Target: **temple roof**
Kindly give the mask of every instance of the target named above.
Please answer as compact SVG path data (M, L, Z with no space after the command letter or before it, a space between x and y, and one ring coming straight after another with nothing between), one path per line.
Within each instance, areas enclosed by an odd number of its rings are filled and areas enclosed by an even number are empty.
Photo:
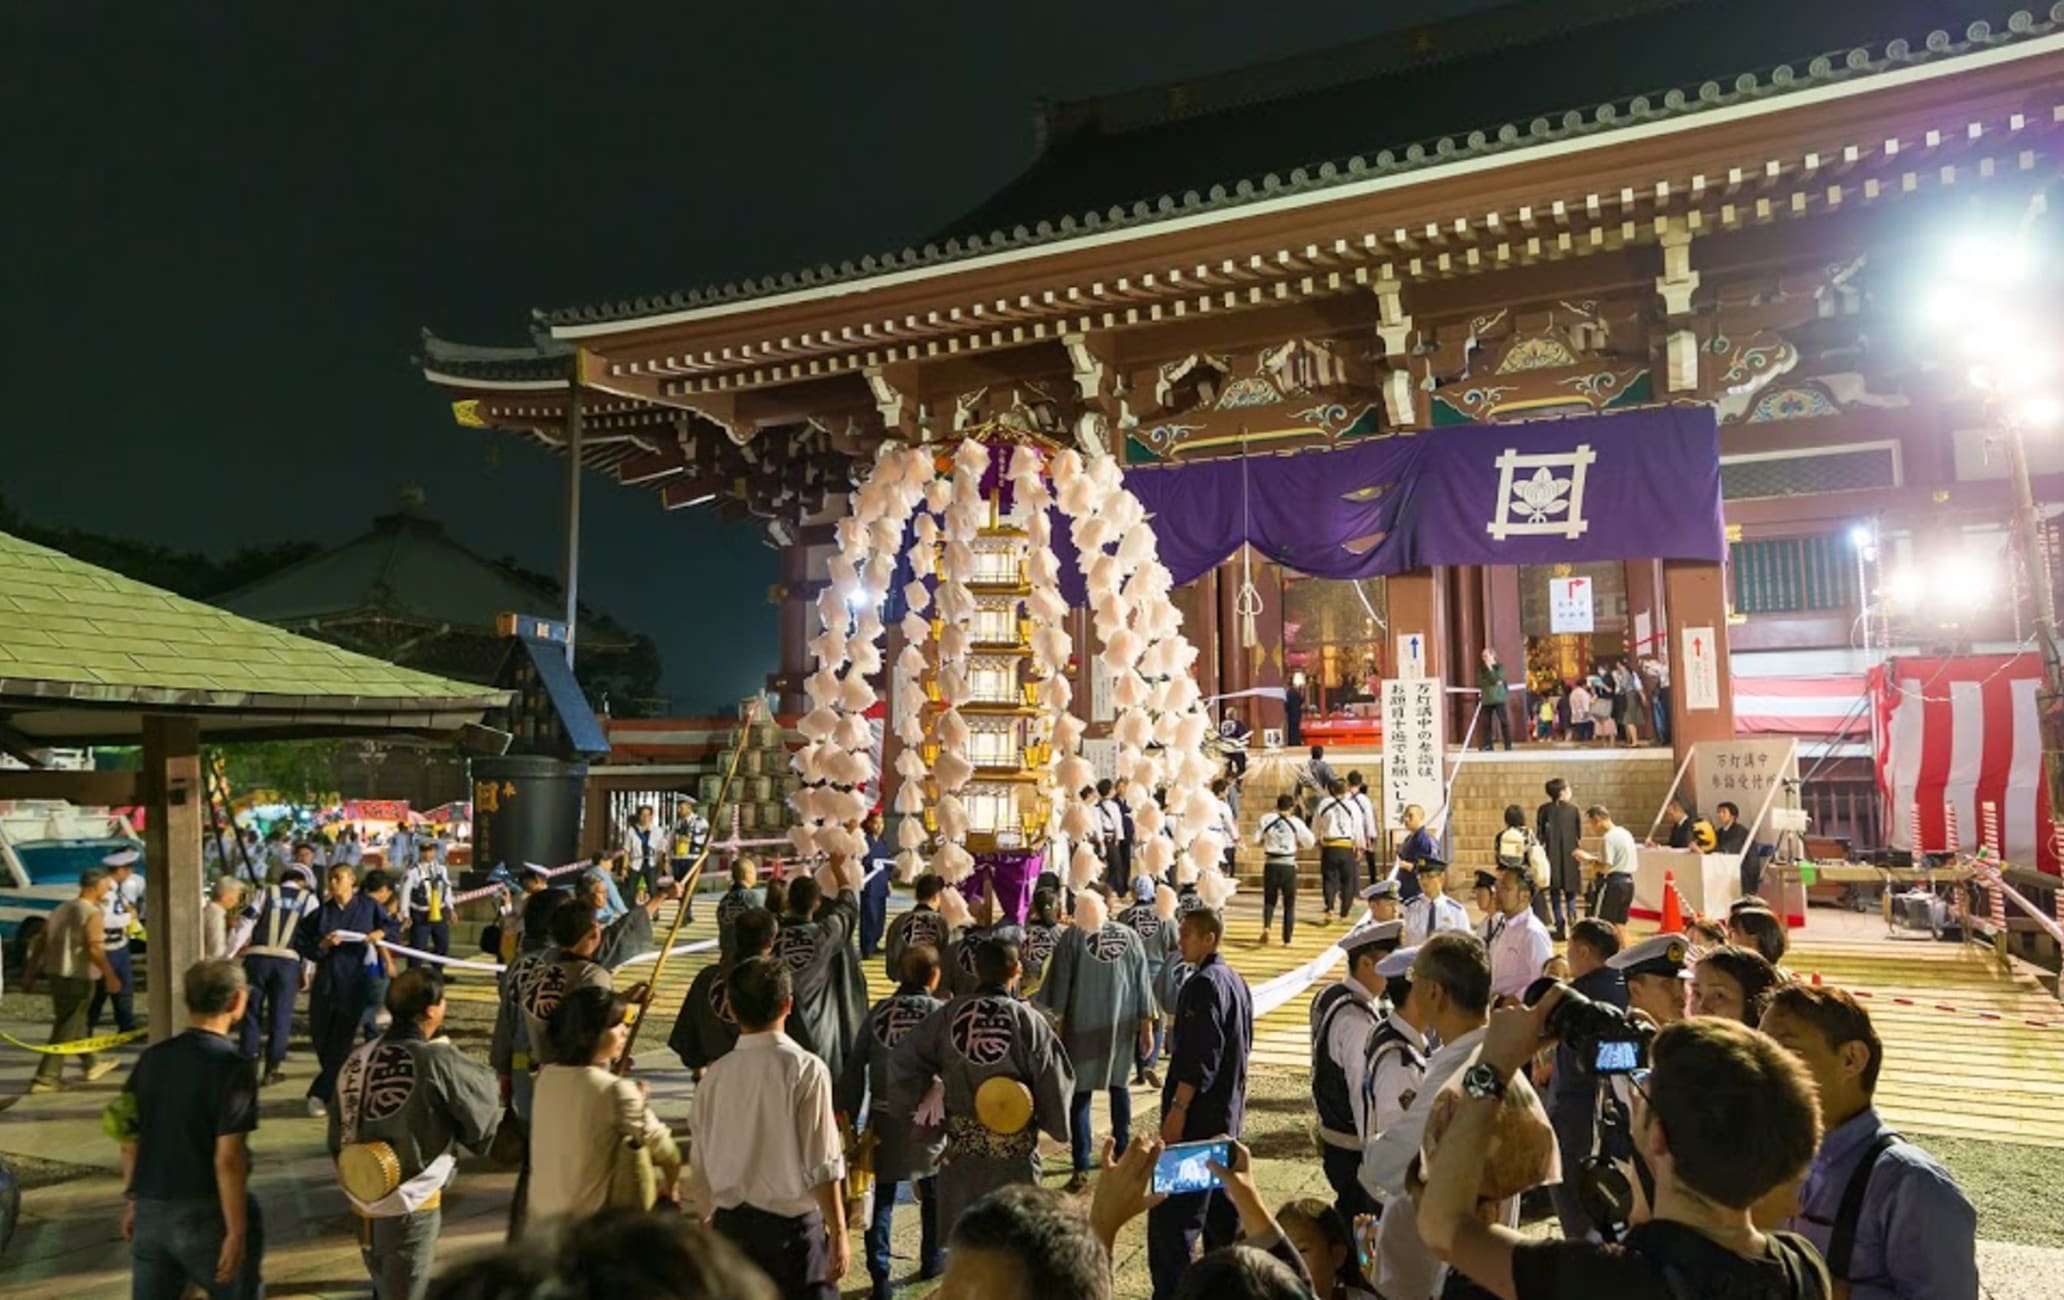
M400 511L377 518L367 533L218 598L217 603L238 615L274 625L315 630L334 623L382 620L498 638L497 621L502 612L537 613L560 609L564 597L554 588L532 584L452 539L439 522L422 514L420 501L405 497ZM604 649L584 626L583 645Z
M421 351L417 360L427 379L455 385L495 386L508 383L566 388L576 351L572 345L556 341L543 331L533 331L533 343L526 346L483 346L444 340L425 328L421 332Z
M412 670L303 637L139 582L0 532L0 717L21 734L44 737L116 735L131 732L138 712L194 713L212 735L281 730L446 730L503 703L503 692Z
M929 244L772 276L653 297L543 311L538 318L563 340L645 317L704 310L1015 250L1241 208L1287 203L1358 182L1552 149L1556 144L1843 84L1864 84L1886 72L1966 57L2064 28L2064 3L2020 11L1993 0L1561 0L1510 6L1489 14L1184 84L1153 88L1050 108L1040 116L1046 145L1032 167Z

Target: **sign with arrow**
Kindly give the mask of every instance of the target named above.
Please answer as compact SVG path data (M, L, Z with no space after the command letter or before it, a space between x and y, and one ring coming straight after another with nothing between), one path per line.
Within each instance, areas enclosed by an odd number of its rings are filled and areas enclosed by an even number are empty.
M1401 680L1416 680L1426 677L1426 636L1419 632L1406 632L1396 635L1395 677Z
M1715 630L1712 626L1685 626L1680 633L1682 657L1684 668L1681 678L1687 711L1716 710L1720 707L1719 674Z
M1591 634L1594 630L1594 607L1592 578L1587 577L1556 577L1549 580L1550 621L1552 634Z

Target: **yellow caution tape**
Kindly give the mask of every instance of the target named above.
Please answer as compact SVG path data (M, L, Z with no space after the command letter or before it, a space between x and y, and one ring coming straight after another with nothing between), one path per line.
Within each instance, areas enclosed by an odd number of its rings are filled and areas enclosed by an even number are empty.
M149 1032L145 1028L109 1034L61 1044L32 1044L0 1030L0 1041L22 1049L47 1055L88 1055L111 1049L141 1038Z

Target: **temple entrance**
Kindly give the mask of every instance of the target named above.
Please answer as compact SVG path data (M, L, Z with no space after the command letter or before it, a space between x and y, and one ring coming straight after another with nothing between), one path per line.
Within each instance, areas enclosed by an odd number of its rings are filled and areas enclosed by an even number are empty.
M1382 680L1390 672L1385 579L1341 580L1312 578L1285 572L1283 582L1284 655L1287 673L1303 672L1306 709L1322 716L1377 716Z
M1521 631L1526 648L1526 685L1530 702L1546 700L1566 692L1573 684L1594 678L1628 652L1633 633L1629 620L1625 564L1619 561L1520 566ZM1570 579L1589 580L1589 631L1579 631L1584 601L1554 600L1555 590L1570 592ZM1535 733L1539 718L1528 716L1528 732Z

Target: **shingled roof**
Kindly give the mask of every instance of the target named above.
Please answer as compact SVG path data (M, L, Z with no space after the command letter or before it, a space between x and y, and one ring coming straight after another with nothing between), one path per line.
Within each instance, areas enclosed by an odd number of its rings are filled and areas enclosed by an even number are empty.
M1430 48L1403 56L1397 42L1421 40L1420 31L1195 83L1133 92L1047 110L1045 148L1029 170L928 244L766 277L659 296L542 311L538 318L563 340L612 322L750 300L1223 210L1585 138L1946 60L2064 30L2064 1L2031 9L1980 0L1560 0L1522 5L1440 26ZM1466 31L1472 22L1501 27L1509 36L1439 45L1438 33Z
M445 340L425 328L421 332L420 351L416 361L426 377L436 381L543 384L565 387L570 379L575 347L558 341L542 330L533 331L533 343L526 346L483 346Z
M473 720L506 700L502 692L415 671L304 638L171 593L0 532L0 717L25 734L81 734L80 709L237 715L238 725L257 731L298 721L336 728L439 730ZM39 726L38 718L57 710L73 715L62 727Z

